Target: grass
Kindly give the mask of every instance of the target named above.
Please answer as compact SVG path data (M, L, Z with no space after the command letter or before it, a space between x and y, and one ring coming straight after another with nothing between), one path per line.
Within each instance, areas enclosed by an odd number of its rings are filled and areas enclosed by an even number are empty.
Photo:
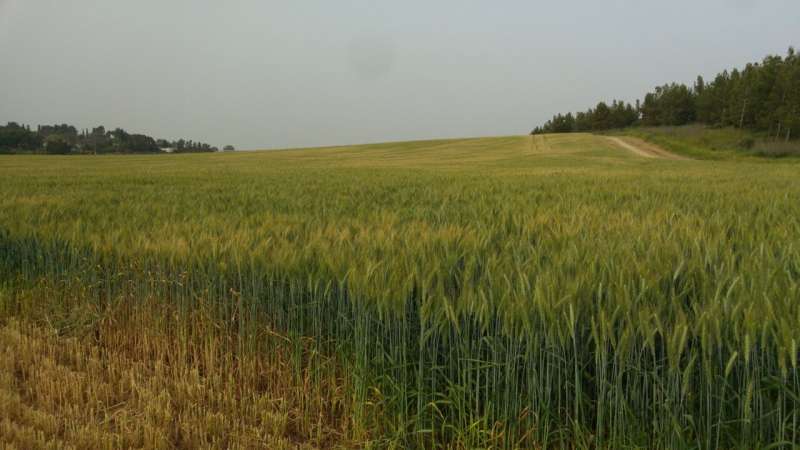
M237 154L73 157L10 156L0 159L0 317L7 318L6 347L30 355L26 367L42 366L64 339L103 358L133 358L143 367L91 376L112 385L129 376L165 381L166 388L135 397L119 394L107 399L66 397L52 387L53 397L106 412L122 396L132 407L121 415L124 427L109 426L105 415L63 414L43 400L18 398L27 408L57 417L38 424L18 418L5 419L3 427L42 434L55 419L121 436L97 441L113 447L157 428L168 445L179 446L185 429L199 436L190 444L241 447L301 442L320 447L732 448L789 447L800 438L800 373L797 369L800 334L800 167L795 160L672 161L638 158L599 137L577 134L454 140ZM23 378L4 388L10 398L60 375ZM202 437L210 414L217 414L217 434ZM150 400L160 412L153 421L140 414ZM93 363L87 360L72 370L89 371ZM57 432L51 441L72 439ZM271 416L258 423L260 410Z
M697 124L693 125L666 127L644 127L621 130L623 134L631 135L642 138L676 153L698 159L719 160L751 156L777 158L800 156L800 143L793 141L786 142L782 139L767 138L763 135L751 131L734 128L715 128Z
M105 323L96 329L96 339L59 336L53 328L34 327L11 320L0 329L0 445L23 449L56 448L263 448L267 442L270 448L347 448L341 437L347 426L347 410L336 407L342 400L336 392L345 386L343 379L340 386L322 386L322 391L315 391L313 385L285 381L294 379L288 355L277 355L268 359L234 358L222 339L201 328L206 335L188 340L153 333L153 321L139 322L148 324L146 332L128 327L134 323L126 317L123 328L105 318ZM306 430L304 414L314 415L318 420Z

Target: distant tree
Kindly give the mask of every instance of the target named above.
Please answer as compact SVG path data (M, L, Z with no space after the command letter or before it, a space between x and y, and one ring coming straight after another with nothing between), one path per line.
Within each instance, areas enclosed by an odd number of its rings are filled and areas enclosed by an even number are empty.
M123 141L123 142L127 140L129 136L129 133L125 131L126 130L120 128L116 128L116 129L110 132L111 137L116 140L119 141Z
M703 77L698 75L694 87L694 93L697 95L702 95L704 91L705 87L705 82L703 78Z
M694 121L695 117L695 113L694 98L691 90L683 84L673 84L657 87L655 91L646 95L642 107L642 122L646 125L654 126L665 125L683 125Z
M592 122L593 110L590 110L586 112L577 112L575 120L575 132L582 132L591 131L592 127Z
M594 111L592 122L592 130L605 130L611 128L611 111L607 104L603 102L599 102Z
M161 151L155 140L148 136L140 134L129 134L125 143L125 149L127 152L138 153L153 153Z
M73 126L65 124L59 125L48 125L40 126L38 130L39 136L44 140L53 135L59 136L64 140L72 144L77 143L78 137L78 130Z
M539 133L599 130L636 124L657 126L662 125L682 125L696 121L715 126L733 126L761 131L774 138L788 139L800 136L800 58L794 48L790 47L785 57L769 55L760 62L748 64L742 69L720 72L711 82L698 75L692 87L675 83L659 86L645 95L643 101L637 100L635 107L615 101L610 105L602 102L595 108L575 114L572 128L565 126L568 117L559 113L543 125L533 130Z
M47 153L52 154L67 154L71 153L73 147L67 139L60 135L49 135L45 141L45 149Z
M623 128L634 124L638 119L638 115L634 109L629 103L627 104L622 101L618 101L614 100L610 109L610 128Z
M223 151L234 151L235 149L233 145L225 145L223 149Z
M0 150L6 151L27 150L34 150L40 148L42 143L41 139L37 133L31 132L29 127L23 126L15 122L10 122L5 126L0 126Z

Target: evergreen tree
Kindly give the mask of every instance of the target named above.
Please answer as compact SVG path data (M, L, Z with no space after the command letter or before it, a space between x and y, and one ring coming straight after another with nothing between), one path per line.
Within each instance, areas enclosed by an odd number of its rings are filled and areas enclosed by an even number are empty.
M785 139L800 136L800 60L794 48L790 47L785 57L768 56L760 62L748 64L741 70L734 69L717 74L711 82L707 82L702 76L698 76L692 87L675 83L659 86L645 95L643 101L637 99L634 107L615 100L609 105L601 101L596 108L570 116L558 115L534 131L540 133L583 131L598 131L640 124L648 126L681 125L698 122L714 126L735 126L764 132L771 137Z

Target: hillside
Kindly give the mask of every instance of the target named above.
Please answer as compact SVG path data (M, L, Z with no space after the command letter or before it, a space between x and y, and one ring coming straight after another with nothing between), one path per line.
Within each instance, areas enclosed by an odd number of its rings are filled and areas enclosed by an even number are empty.
M672 127L634 127L621 130L612 130L610 134L620 134L639 137L660 146L681 154L690 155L695 158L716 160L725 159L738 159L746 157L783 158L800 157L800 141L795 140L789 141L770 139L761 133L735 128L714 128L698 124Z
M0 444L25 448L70 445L92 448L137 445L170 447L449 448L756 448L797 441L800 397L797 344L800 340L800 187L797 161L742 158L705 161L674 150L642 149L638 140L575 133L392 143L296 150L179 155L1 156L0 165L0 400L9 406L0 414Z
M622 101L600 102L593 108L576 113L558 114L544 124L535 128L531 134L553 133L596 132L627 128L648 128L638 133L660 138L666 143L677 138L676 147L682 147L696 154L703 154L703 147L720 147L720 139L727 150L740 149L752 155L774 157L800 155L800 145L797 141L800 128L800 57L791 46L785 57L774 55L765 57L761 62L750 63L740 70L736 68L719 73L709 82L699 75L692 86L675 82L658 86L633 105ZM725 141L738 134L739 140L735 145ZM667 127L667 134L658 131L658 127Z

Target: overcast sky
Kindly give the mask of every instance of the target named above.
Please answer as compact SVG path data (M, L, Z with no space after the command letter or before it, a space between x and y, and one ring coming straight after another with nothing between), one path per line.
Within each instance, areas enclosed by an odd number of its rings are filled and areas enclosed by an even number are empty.
M612 97L632 101L657 84L672 81L692 82L697 74L710 75L800 45L800 0L540 1L416 1L284 0L0 0L0 122L17 121L33 125L65 122L84 128L102 124L169 139L182 137L241 148L273 148L447 137L524 134L554 113L585 108Z

